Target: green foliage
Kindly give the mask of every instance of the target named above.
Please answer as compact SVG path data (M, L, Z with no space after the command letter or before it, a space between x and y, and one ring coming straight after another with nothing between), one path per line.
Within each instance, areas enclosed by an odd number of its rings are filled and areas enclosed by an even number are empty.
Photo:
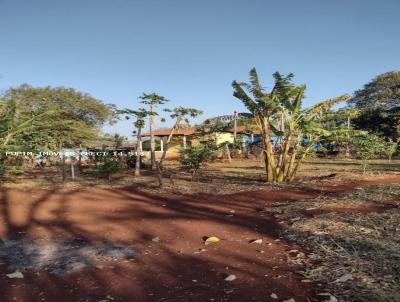
M352 148L354 149L358 159L362 160L362 164L364 173L365 173L371 159L377 159L387 154L387 146L384 140L376 135L371 134L369 135L352 137L350 141Z
M127 139L127 138L118 134L115 134L113 138L114 143L114 147L118 149L119 148L120 148Z
M305 85L297 85L293 84L293 74L284 76L279 73L273 73L274 85L271 91L266 91L261 85L255 67L250 72L250 78L249 83L241 83L234 81L232 84L234 91L234 96L243 102L243 103L254 116L254 121L259 131L262 135L267 181L274 182L292 181L306 155L310 152L313 145L320 137L328 135L329 133L323 124L323 118L332 106L350 98L346 95L326 100L311 107L312 108L302 109L302 101L304 97L305 89ZM272 137L278 138L272 145ZM306 141L305 145L302 143Z
M117 110L116 109L116 113L119 115L124 115L127 120L131 119L132 117L134 120L134 124L135 128L140 129L138 128L142 129L145 125L145 118L155 113L153 113L143 108L138 108L140 109L136 110L125 108L127 109Z
M366 130L380 136L382 136L396 140L400 137L400 107L389 110L385 110L381 108L368 108L364 110L360 111L360 113L357 117L353 119L352 123L356 129Z
M35 88L25 84L18 87L11 88L5 92L0 100L0 143L5 146L13 145L17 146L21 149L58 148L62 145L67 146L74 146L85 141L97 138L100 126L107 121L113 121L115 117L113 107L105 104L87 94L76 91L74 89L61 87L55 88L48 87L42 88Z
M15 167L9 167L8 171L7 172L12 175L17 176L23 175L25 173L25 169L24 171L23 167L18 167L19 166Z
M142 100L141 103L152 106L156 106L159 105L164 104L169 101L169 100L162 96L155 93L151 93L147 94L148 93L144 93L138 98Z
M170 117L175 120L175 122L171 130L165 145L165 147L161 157L160 161L158 162L159 172L160 173L162 172L163 164L163 162L165 159L167 151L168 151L169 145L173 137L174 131L182 127L182 122L183 122L185 126L189 126L190 122L189 118L194 118L204 113L200 110L195 109L193 108L177 107L173 109L167 109L163 110L171 113ZM161 175L160 175L160 179L161 179ZM161 182L160 185L162 185Z
M135 166L137 157L133 155L129 155L131 156L126 156L125 160L126 162L127 167L130 168L134 168Z
M3 164L5 163L1 163L0 166L0 177L3 177L6 173L7 169L6 165Z
M190 172L194 176L197 172L197 171L203 167L208 163L215 161L217 158L217 152L220 148L212 141L208 141L198 145L191 146L185 149L181 149L180 152L181 157L180 160L180 165L183 170Z
M54 110L63 112L62 118L67 119L82 121L89 126L100 126L113 118L113 106L104 104L103 102L93 97L88 94L77 91L72 88L58 87L39 87L37 88L24 84L20 86L11 88L4 93L4 100L18 100L20 103L20 109L21 113L25 114L29 113L35 115L50 110Z
M180 128L181 124L182 121L186 125L190 125L190 121L189 118L194 118L204 113L203 112L203 111L196 109L192 108L188 108L180 106L173 109L164 109L165 112L170 112L171 114L170 115L171 119L175 120L175 128Z
M101 162L98 166L98 172L100 176L108 178L110 181L112 176L119 173L123 170L124 166L123 162L116 159L110 156L105 156L101 161Z
M376 76L372 81L368 83L361 89L355 92L354 96L348 102L349 104L358 108L378 108L389 109L394 108L400 106L400 71L392 71Z

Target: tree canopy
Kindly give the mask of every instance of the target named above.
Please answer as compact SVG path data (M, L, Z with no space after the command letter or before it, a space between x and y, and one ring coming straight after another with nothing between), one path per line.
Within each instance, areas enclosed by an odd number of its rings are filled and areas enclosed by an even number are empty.
M359 108L375 108L379 107L383 109L388 110L400 106L400 71L391 71L377 76L370 82L364 85L362 89L356 91L353 97L347 102L352 106Z
M23 85L9 89L0 97L0 141L3 146L14 146L14 148L55 148L61 145L68 145L72 146L97 137L99 133L99 127L108 121L112 121L114 116L113 106L104 104L103 102L85 93L79 92L71 88L58 87L54 88L50 87L38 88L23 84Z

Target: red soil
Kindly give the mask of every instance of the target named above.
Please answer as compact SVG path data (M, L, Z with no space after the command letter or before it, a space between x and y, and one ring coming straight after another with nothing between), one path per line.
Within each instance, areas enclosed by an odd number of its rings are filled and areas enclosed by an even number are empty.
M301 282L302 277L294 273L296 268L287 266L286 251L299 248L279 237L281 227L273 216L261 216L257 209L263 208L266 203L309 198L314 198L322 192L334 192L351 190L358 186L393 182L400 183L400 178L349 183L344 185L297 191L269 191L247 192L225 195L205 195L181 196L169 194L152 194L133 187L122 189L88 189L70 192L54 190L36 190L32 191L2 190L0 202L0 237L6 238L44 236L80 236L91 242L114 242L136 245L138 252L135 261L127 262L99 263L99 267L59 277L43 272L24 273L24 279L8 279L5 261L0 260L0 301L32 302L37 301L216 301L276 301L269 297L272 292L279 296L279 301L293 297L296 301L318 301L315 294L319 292L314 284ZM224 240L216 244L204 246L202 236L216 236ZM237 279L231 282L223 281L228 274L235 274ZM249 240L263 238L263 244L249 244ZM193 253L203 247L207 250L197 254ZM151 241L155 237L161 238L159 243Z

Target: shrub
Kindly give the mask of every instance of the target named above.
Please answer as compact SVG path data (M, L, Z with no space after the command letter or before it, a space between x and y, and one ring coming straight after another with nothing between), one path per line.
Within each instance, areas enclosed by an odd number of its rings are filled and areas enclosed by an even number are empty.
M204 143L189 147L190 148L182 149L180 151L181 157L180 161L180 165L182 169L191 173L192 173L192 180L198 170L205 166L208 163L216 160L217 156L216 153L219 149L213 141L209 141Z
M366 136L351 138L350 143L355 150L357 158L361 160L363 168L364 175L369 165L370 160L374 159L381 158L386 155L387 147L383 139L373 134L370 134Z
M109 157L105 157L102 162L98 167L98 171L99 175L108 179L109 180L111 180L112 175L114 175L119 173L123 170L124 164L123 166L123 162L115 160L115 158Z

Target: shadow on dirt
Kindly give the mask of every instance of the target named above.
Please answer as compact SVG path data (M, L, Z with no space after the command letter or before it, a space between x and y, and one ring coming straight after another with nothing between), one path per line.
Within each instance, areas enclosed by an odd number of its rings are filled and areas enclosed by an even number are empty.
M3 256L0 267L0 300L5 302L66 301L211 301L275 301L268 296L273 292L283 299L295 298L297 302L313 297L313 288L311 284L302 283L285 261L284 252L291 244L278 237L282 226L272 217L263 217L257 210L269 203L313 198L321 192L312 188L302 191L270 191L248 192L225 195L205 195L181 196L170 194L154 194L133 186L120 189L97 189L70 191L54 190L33 191L1 190L0 209L0 236L5 240L9 254L14 249L23 251L19 254L22 267L15 266L16 259ZM209 247L203 252L202 235L213 235L212 232L227 236L223 243ZM262 254L255 246L247 243L256 236L268 240L271 246L269 251ZM9 279L5 276L15 269L24 270L24 279ZM84 265L78 268L68 267L68 260L75 257ZM24 242L35 246L30 254L14 242ZM223 280L229 274L239 275L238 281L229 283ZM134 247L134 251L114 255L127 247ZM43 253L43 249L55 249L50 253ZM161 242L151 240L160 235Z

